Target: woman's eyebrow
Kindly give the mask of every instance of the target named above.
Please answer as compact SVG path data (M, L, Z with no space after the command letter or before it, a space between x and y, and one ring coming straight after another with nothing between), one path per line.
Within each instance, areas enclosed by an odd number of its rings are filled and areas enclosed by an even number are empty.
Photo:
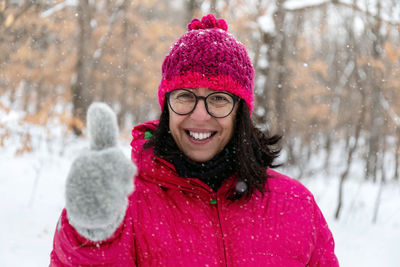
M184 89L194 92L192 91L197 91L197 88L181 88Z

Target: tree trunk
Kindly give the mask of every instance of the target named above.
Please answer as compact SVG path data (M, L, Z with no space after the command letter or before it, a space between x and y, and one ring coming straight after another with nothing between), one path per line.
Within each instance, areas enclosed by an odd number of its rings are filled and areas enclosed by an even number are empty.
M383 155L380 160L381 174L381 178L380 182L377 196L375 201L373 217L372 221L375 225L376 223L378 218L378 214L381 201L382 191L383 191L383 187L386 181L386 173L384 167L385 167L384 162L384 155Z
M356 121L354 132L354 141L351 143L349 139L347 159L345 169L341 174L339 183L338 192L338 201L335 216L336 221L339 219L343 204L344 184L348 176L353 160L353 155L356 150L358 146L359 139L361 132L362 126L364 122L366 110L366 94L365 90L359 90L361 97L361 101L360 105L361 109L357 120ZM357 88L362 88L360 73L357 66L354 67L356 68L352 71L356 87ZM349 28L349 43L355 43L354 41L355 37L353 31ZM354 61L357 56L358 50L356 51L357 47L354 47L353 51L351 52L350 59ZM354 21L355 16L354 11L352 19ZM350 133L347 134L350 135Z
M351 166L353 159L353 155L358 145L359 138L365 114L365 97L366 99L365 93L362 89L361 91L362 95L362 102L361 104L362 110L360 114L360 117L357 123L355 128L354 141L353 143L349 145L349 149L348 151L346 168L343 172L340 177L339 187L338 198L338 202L335 215L335 219L339 219L341 210L343 205L343 199L344 183L348 176Z
M332 135L331 133L327 133L324 147L326 154L324 166L324 171L325 169L328 173L330 166L330 162L332 143Z
M371 84L372 84L371 104L370 113L370 118L371 122L370 127L370 136L368 142L369 148L367 156L366 171L365 179L368 179L372 176L373 181L376 182L377 168L377 154L379 150L380 137L383 121L381 116L379 100L380 96L382 76L381 70L375 67L370 66L369 69L371 73L370 77L372 78ZM372 55L375 60L380 59L382 51L382 37L380 32L381 26L381 21L378 19L374 19L375 24L371 31L374 36L372 47ZM380 14L381 8L380 3L381 2L377 1L377 17L380 18L381 12Z
M84 123L86 116L86 112L89 105L92 101L92 97L90 93L90 84L89 77L91 54L90 56L91 32L91 25L90 27L91 15L89 0L82 0L78 2L77 10L79 31L78 44L78 51L76 67L76 79L71 87L72 93L73 115L75 120L77 119ZM75 134L78 135L82 134L81 124L73 123L72 128Z
M400 128L398 128L396 132L396 146L395 155L395 160L394 173L393 180L398 181L399 179L399 170L398 172L400 161Z
M200 6L197 0L186 0L186 19L184 22L184 24L185 28L187 24L195 17L196 13L196 12L200 7ZM199 19L201 19L200 17Z
M129 88L128 83L129 68L129 64L132 59L130 56L130 52L133 41L129 38L130 34L130 24L127 19L126 14L128 13L124 9L124 15L122 29L123 33L122 34L124 41L123 60L123 64L122 68L123 74L121 80L121 91L119 95L119 101L121 108L118 114L118 123L120 127L124 126L124 119L128 110L128 97L129 93L128 92Z
M36 98L35 109L35 113L39 113L42 108L45 97L45 91L43 87L43 83L42 80L38 82L35 87L36 87Z
M267 60L268 64L267 75L264 85L263 93L256 94L256 102L264 107L265 111L264 114L259 115L255 114L255 120L258 125L266 126L268 112L273 111L274 117L276 118L275 122L271 122L271 128L274 128L284 132L286 130L283 128L285 115L284 101L285 93L285 86L284 82L286 78L285 60L286 38L284 30L284 24L286 12L283 5L284 5L285 0L276 0L276 4L277 8L274 15L275 32L271 35L268 33L264 33L263 40L264 44L268 47ZM272 110L271 106L274 106L274 110Z
M277 0L277 9L276 16L274 16L274 20L277 32L277 36L274 48L276 51L275 59L276 63L274 70L275 71L276 79L273 83L275 94L275 112L277 119L277 128L286 131L285 125L285 100L287 87L283 84L286 78L285 56L286 38L283 30L285 17L285 12L283 6L285 0Z

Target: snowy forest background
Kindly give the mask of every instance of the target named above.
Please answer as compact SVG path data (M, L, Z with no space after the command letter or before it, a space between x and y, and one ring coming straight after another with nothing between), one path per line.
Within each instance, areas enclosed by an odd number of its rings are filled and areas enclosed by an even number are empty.
M192 18L211 13L226 19L231 33L247 47L256 70L256 108L252 118L260 128L284 135L281 171L298 179L313 192L333 232L336 242L336 250L341 266L400 266L400 256L396 248L400 239L400 45L400 1L395 0L157 0L130 1L126 0L0 0L0 266L48 266L53 233L59 215L64 205L64 183L70 164L86 143L85 112L91 101L105 101L116 111L121 129L120 145L129 158L130 131L134 125L159 116L159 109L156 92L160 78L161 63L173 42L186 31L186 26Z

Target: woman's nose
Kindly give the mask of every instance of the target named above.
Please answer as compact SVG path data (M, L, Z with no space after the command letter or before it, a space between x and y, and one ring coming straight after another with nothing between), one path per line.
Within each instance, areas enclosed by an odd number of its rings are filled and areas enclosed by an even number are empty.
M199 99L197 104L195 108L191 114L190 114L192 119L200 121L210 119L211 115L207 112L204 99Z

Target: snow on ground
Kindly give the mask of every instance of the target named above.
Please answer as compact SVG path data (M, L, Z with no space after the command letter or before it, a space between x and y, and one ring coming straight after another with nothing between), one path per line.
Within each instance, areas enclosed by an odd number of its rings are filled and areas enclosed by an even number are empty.
M336 242L336 252L341 266L384 266L391 267L400 266L400 256L398 252L398 243L400 239L400 188L398 183L394 184L389 184L383 188L380 206L379 207L378 218L376 223L372 223L373 216L376 198L378 193L378 186L373 184L350 180L345 185L345 191L344 196L345 205L342 211L340 221L334 220L334 214L336 210L337 198L338 179L333 179L330 177L320 179L316 180L302 181L314 194L327 220Z
M15 151L19 145L18 139L10 137L0 149L0 267L37 267L48 266L54 229L61 211L64 206L64 184L70 165L81 149L88 145L84 138L76 138L71 135L63 135L53 126L51 133L56 133L48 137L48 131L40 128L30 127L29 130L36 139L34 152L16 156ZM341 265L345 267L356 266L372 267L379 266L395 267L400 265L400 257L397 246L400 239L400 188L399 183L389 183L383 188L377 222L372 224L373 212L379 188L376 184L363 182L361 175L362 166L355 166L352 170L349 180L346 181L344 199L345 203L340 221L335 221L333 216L336 207L338 180L340 168L339 160L343 158L338 151L334 156L337 166L333 165L331 170L325 172L317 171L312 175L305 174L300 180L312 191L326 218L335 238L337 255ZM317 166L325 156L316 154L312 159L310 166ZM123 140L121 146L125 154L129 158L129 140ZM283 170L287 174L296 176L293 169Z
M342 144L338 144L332 156L330 169L322 171L325 157L324 151L312 156L308 166L313 166L314 170L305 170L300 180L313 194L326 219L334 237L336 245L335 250L341 266L348 267L353 266L374 267L378 266L393 267L400 266L400 255L397 250L400 239L400 182L388 181L382 188L376 222L373 222L374 215L379 189L379 183L366 182L363 175L364 165L359 162L355 162L344 185L343 204L339 222L334 217L336 211L338 195L339 177L343 170L346 158L341 150ZM288 169L282 171L296 178L296 171ZM392 159L387 159L388 167ZM393 174L388 170L387 177Z

